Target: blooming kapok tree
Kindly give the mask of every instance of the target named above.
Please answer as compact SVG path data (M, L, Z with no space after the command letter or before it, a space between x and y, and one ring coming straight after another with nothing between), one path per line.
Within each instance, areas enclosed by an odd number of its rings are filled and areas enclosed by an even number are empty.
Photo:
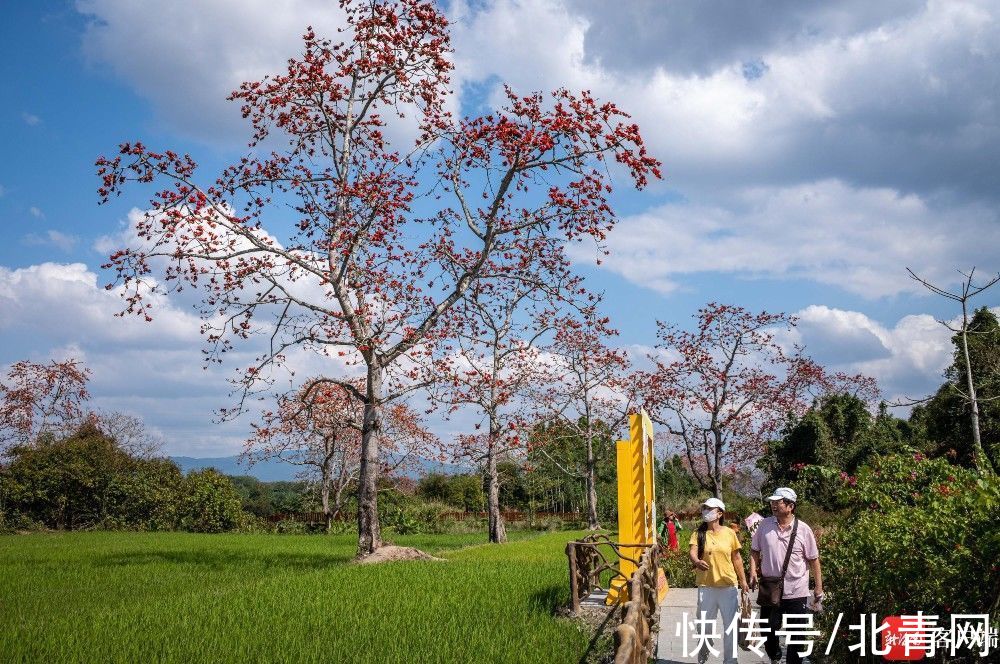
M696 313L697 325L693 331L680 330L675 326L658 321L658 347L664 353L651 358L656 368L638 381L645 386L643 397L651 418L666 429L671 437L682 446L688 466L701 486L720 496L724 468L745 464L761 456L767 441L781 428L789 413L802 414L812 400L815 388L831 381L818 364L798 354L788 354L775 339L775 332L793 326L794 319L782 313L752 313L741 307L710 303Z
M479 118L454 119L444 108L450 91L451 50L446 18L432 1L360 2L341 0L347 23L345 42L336 44L306 32L303 56L290 60L287 73L244 84L234 94L252 128L251 153L210 182L199 180L194 159L169 151L153 151L141 143L123 143L117 156L97 159L103 201L130 181L166 183L136 227L137 243L111 254L109 267L116 270L128 313L150 317L149 293L184 286L201 289L210 360L261 330L271 338L267 349L240 375L244 396L262 385L293 349L342 355L363 367L363 389L346 379L337 381L364 404L358 508L359 554L368 554L381 545L376 487L383 409L404 391L431 379L423 369L436 340L451 333L441 320L477 280L543 273L566 264L564 241L603 237L615 221L608 202L607 159L617 160L639 188L658 175L659 163L646 153L638 128L612 103L598 103L589 93L518 96L508 89L506 106ZM419 136L403 148L390 142L389 119L414 118ZM287 203L296 218L287 226L267 214ZM264 148L276 145L283 148L263 155Z
M31 444L42 433L66 433L68 429L79 424L84 416L83 406L89 398L87 386L91 371L74 358L62 361L53 360L45 364L22 360L12 365L5 378L0 384L0 448L13 444Z
M534 408L529 397L550 381L547 365L541 361L538 342L554 328L555 318L553 300L579 293L579 281L563 269L560 281L537 285L524 278L513 281L479 281L454 311L464 323L456 326L455 354L446 365L446 398L453 411L470 406L479 411L483 420L475 425L478 431L485 423L485 431L460 435L458 439L458 454L483 465L486 484L489 541L495 543L506 542L506 532L499 502L500 481L497 464L501 456L523 448L523 434Z
M362 402L337 383L315 379L306 382L304 386L278 399L277 410L262 413L261 424L253 424L254 434L246 443L244 457L254 462L266 459L277 459L303 468L303 475L318 485L327 531L331 528L333 520L341 513L347 490L357 482L361 459L362 428L364 409ZM436 439L422 424L416 413L403 402L389 405L383 417L383 434L379 452L381 474L389 474L409 465L416 457L426 458L435 453L438 447Z
M537 431L532 445L551 460L560 470L574 477L581 477L586 483L588 529L600 528L597 511L597 463L596 444L623 421L629 409L628 393L624 383L629 366L628 356L623 350L609 347L606 340L619 334L609 326L609 319L598 314L595 303L583 308L580 317L565 317L560 320L553 342L548 348L552 364L551 371L553 379L543 392L540 401L545 418L559 423ZM585 454L582 468L570 468L546 454L545 445L554 442L549 436L554 433L581 441Z

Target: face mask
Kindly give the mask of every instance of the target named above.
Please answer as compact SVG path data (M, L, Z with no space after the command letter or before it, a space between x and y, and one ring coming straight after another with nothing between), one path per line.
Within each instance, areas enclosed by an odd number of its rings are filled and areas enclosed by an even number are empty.
M702 515L703 521L708 522L712 522L717 520L718 516L717 512L713 509L714 510L703 510Z

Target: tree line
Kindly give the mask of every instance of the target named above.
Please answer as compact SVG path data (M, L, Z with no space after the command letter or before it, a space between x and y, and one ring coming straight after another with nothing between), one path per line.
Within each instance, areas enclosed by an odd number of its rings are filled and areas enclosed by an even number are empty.
M300 402L281 402L276 413L265 413L247 444L259 454L278 456L304 470L298 482L263 483L248 477L228 478L212 471L183 474L173 461L155 456L158 442L134 415L88 412L87 369L75 361L53 361L45 365L17 362L0 385L0 429L8 446L0 470L0 510L9 526L37 523L52 528L184 529L205 532L230 530L296 513L322 511L328 531L333 521L354 518L359 448L357 403L343 392L335 399L330 384L320 384L308 409ZM905 419L893 416L886 404L873 405L869 383L847 382L856 389L823 392L802 412L787 411L778 432L769 438L752 465L729 464L719 480L727 493L751 495L763 485L796 485L812 504L833 511L846 507L841 489L876 460L898 454L916 455L974 469L977 449L970 433L969 405L953 384L964 385L966 355L972 365L976 390L983 398L979 410L980 442L990 465L1000 457L1000 407L994 396L1000 393L1000 324L989 308L979 308L970 319L967 351L956 334L954 355L943 385ZM541 408L523 433L527 443L516 453L501 455L496 465L497 504L508 510L579 513L585 523L593 512L602 523L616 519L615 429L603 421L553 419ZM399 471L414 468L415 452L426 449L427 441L411 410L400 409L392 415L395 455L387 458L380 490L391 509L420 509L417 500L467 512L490 511L490 471L481 463L471 473L445 474L431 472L413 481ZM656 460L657 494L662 505L681 506L717 485L707 470L716 452L710 449L699 470L679 435L673 441L676 453ZM457 449L464 452L466 441L457 441Z
M46 431L30 444L18 444L7 450L5 462L0 467L0 530L24 530L41 526L54 529L182 530L210 533L235 530L247 524L241 498L229 478L212 469L182 473L176 464L165 458L140 456L103 431L96 419L87 419L71 434L59 438Z

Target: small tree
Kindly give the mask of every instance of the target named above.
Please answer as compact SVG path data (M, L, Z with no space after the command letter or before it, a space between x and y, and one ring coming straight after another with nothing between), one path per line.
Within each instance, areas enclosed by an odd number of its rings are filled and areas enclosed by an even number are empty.
M92 415L101 431L114 440L125 451L133 456L145 459L151 459L157 456L162 449L164 444L163 438L155 432L150 430L140 416L121 411L95 411Z
M583 469L577 471L550 458L566 474L582 476L586 484L588 529L598 529L597 464L596 444L610 445L610 433L623 421L629 407L623 380L630 364L626 352L608 346L606 340L618 334L609 324L609 319L598 315L595 305L584 308L580 318L563 318L558 324L553 344L548 348L552 362L553 383L543 392L540 401L548 419L559 419L560 427L546 429L547 435L536 435L535 444L541 445L540 452L546 454L545 445L553 443L551 433L560 432L580 442L585 453Z
M789 356L775 340L775 330L792 326L795 320L784 314L751 313L741 307L710 303L697 312L695 331L684 331L658 320L661 355L650 358L657 368L637 381L645 386L645 402L651 418L665 428L674 441L680 444L690 469L701 487L721 496L723 470L730 465L746 465L763 454L767 442L784 424L789 413L802 414L808 405L809 387L825 380L821 368L801 356Z
M503 543L507 539L500 506L500 476L497 462L523 445L523 434L532 407L528 394L536 393L550 378L537 346L539 340L553 328L554 317L545 300L546 293L577 292L577 281L564 272L563 277L568 284L544 284L540 286L532 282L479 282L456 310L464 324L456 327L456 354L447 365L447 398L453 411L469 405L480 412L483 420L475 425L477 430L485 424L485 432L469 433L458 436L458 454L484 466L487 501L489 542Z
M123 143L117 157L97 159L101 200L119 193L127 181L166 183L137 227L138 242L111 255L109 266L117 271L127 311L150 319L149 292L187 285L201 290L211 360L259 330L254 323L264 317L272 343L240 377L244 396L266 379L296 347L322 354L339 353L364 367L363 390L346 379L339 383L364 404L358 508L359 554L369 553L381 545L377 505L377 480L384 408L402 393L434 378L421 363L433 352L434 341L449 333L441 320L477 280L547 274L568 264L564 241L603 237L613 224L605 159L617 160L640 188L659 174L657 161L646 154L638 128L614 105L563 90L521 98L508 88L504 107L482 117L457 120L446 111L452 65L447 20L431 1L360 2L341 0L347 19L346 41L337 44L306 32L302 57L290 60L287 73L244 84L233 95L252 127L251 152L209 184L199 181L194 160L170 151L154 152L141 143ZM413 117L418 135L413 144L390 141L387 119ZM287 203L296 217L290 229L270 220L268 212ZM418 200L427 212L422 218L413 212ZM279 146L283 149L263 155L264 146Z
M89 398L87 386L91 371L74 358L63 361L53 360L46 364L22 360L12 365L4 381L0 383L0 449L9 444L31 444L43 433L49 433L56 437L67 434L81 423L83 416L83 405Z
M962 311L961 324L956 328L946 321L938 321L956 335L962 360L954 365L963 369L964 390L959 386L962 381L953 381L948 384L968 403L973 445L973 465L981 471L988 470L991 459L984 454L979 421L979 398L977 394L972 364L969 353L969 334L976 331L970 330L969 321L968 302L972 298L1000 282L1000 273L980 285L974 285L975 267L967 273L959 272L963 278L960 290L955 293L945 290L921 278L908 267L909 276L936 294L959 303Z
M279 399L277 411L267 411L262 416L262 423L254 425L254 436L247 441L244 456L253 463L270 457L304 468L303 477L318 484L327 532L342 511L346 491L357 483L361 464L361 436L364 413L363 404L339 384L316 379L308 382L300 389ZM431 453L437 441L422 425L417 415L404 404L397 403L388 408L384 420L384 435L380 451L381 473L388 474L410 462L414 455Z
M946 380L932 397L920 401L911 412L909 422L915 442L931 456L947 455L953 462L974 467L976 462L969 401L965 398L967 374L961 335L956 333L951 337L954 348L953 361L945 373ZM983 453L995 468L1000 468L1000 321L987 307L981 307L971 316L968 328L967 347L978 405L978 422Z

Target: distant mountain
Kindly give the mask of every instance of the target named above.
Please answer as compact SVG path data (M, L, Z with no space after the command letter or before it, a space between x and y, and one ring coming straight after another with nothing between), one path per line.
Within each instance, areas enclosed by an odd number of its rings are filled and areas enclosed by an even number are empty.
M208 468L213 468L226 475L239 476L244 475L254 477L262 481L287 481L294 480L299 468L290 464L274 461L264 461L258 462L249 467L236 456L204 458L197 458L182 456L173 456L169 458L176 463L185 473L191 470L200 470Z
M185 472L210 468L214 468L223 474L235 476L246 475L268 482L294 480L300 468L290 464L272 460L258 462L249 467L236 456L204 458L182 456L169 457ZM471 472L472 468L454 464L449 464L420 458L417 463L419 469L405 474L410 477L416 478L433 472L447 474L457 474Z

